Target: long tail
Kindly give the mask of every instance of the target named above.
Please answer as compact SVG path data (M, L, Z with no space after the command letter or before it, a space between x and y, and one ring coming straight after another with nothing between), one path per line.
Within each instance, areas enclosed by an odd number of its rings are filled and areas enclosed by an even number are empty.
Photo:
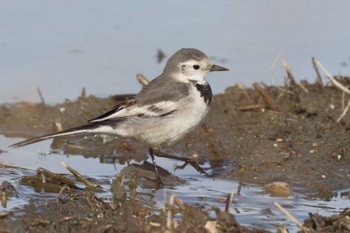
M65 136L82 133L103 132L102 127L107 127L98 123L92 123L85 125L65 130L56 133L48 134L41 136L30 138L26 140L10 145L9 147L15 148L25 146L34 143L49 139L55 138L58 137Z

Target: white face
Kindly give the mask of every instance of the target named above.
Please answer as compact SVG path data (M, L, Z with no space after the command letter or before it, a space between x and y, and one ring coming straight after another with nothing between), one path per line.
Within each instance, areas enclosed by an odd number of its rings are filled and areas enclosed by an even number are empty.
M200 82L198 83L205 82L205 77L208 72L209 72L212 65L208 59L202 59L201 61L191 60L178 64L182 75L182 79L184 78L187 79L186 82L191 81L189 80ZM186 80L182 80L183 81L185 81Z

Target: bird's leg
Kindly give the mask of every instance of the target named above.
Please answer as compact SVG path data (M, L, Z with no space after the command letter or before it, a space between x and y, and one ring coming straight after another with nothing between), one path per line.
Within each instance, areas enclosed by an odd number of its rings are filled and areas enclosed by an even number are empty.
M176 167L175 170L178 169L183 169L189 164L200 173L208 176L208 175L203 168L199 166L197 162L189 158L185 158L172 155L161 152L158 148L152 148L152 153L158 157L160 157L172 159L181 161L185 162L183 165L179 166Z
M159 185L163 185L163 184L160 177L156 162L154 156L154 148L149 148L149 153L151 157L153 165L154 165L154 169L156 174L156 180L158 184Z

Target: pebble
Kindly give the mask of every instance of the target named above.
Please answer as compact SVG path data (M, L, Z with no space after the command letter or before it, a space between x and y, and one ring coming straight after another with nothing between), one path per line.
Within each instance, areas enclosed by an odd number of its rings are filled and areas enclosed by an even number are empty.
M287 197L292 195L292 194L289 183L277 181L268 184L264 186L264 190L272 196L275 197Z

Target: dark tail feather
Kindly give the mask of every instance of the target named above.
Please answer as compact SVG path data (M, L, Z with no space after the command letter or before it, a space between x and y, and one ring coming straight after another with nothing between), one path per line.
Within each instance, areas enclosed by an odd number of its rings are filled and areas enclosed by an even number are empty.
M89 124L69 129L61 131L56 133L48 134L41 136L30 138L26 140L10 145L9 147L15 148L25 146L34 143L49 139L56 138L54 137L66 136L75 134L88 132L88 130L90 130L98 128L99 125L97 124Z

